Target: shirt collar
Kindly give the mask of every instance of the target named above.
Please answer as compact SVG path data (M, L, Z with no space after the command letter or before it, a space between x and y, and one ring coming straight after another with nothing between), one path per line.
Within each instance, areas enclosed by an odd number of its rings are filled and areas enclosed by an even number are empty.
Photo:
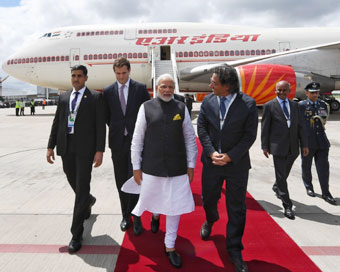
M286 101L288 104L288 98L287 98L284 100L280 98L278 96L276 97L280 104L282 104L283 101Z
M86 86L85 86L77 92L79 92L79 94L83 95L84 92L86 88ZM72 95L77 91L73 88L73 90L71 94Z
M130 77L128 80L124 85L129 89L130 79ZM119 90L120 89L122 85L119 81L117 81L118 85Z

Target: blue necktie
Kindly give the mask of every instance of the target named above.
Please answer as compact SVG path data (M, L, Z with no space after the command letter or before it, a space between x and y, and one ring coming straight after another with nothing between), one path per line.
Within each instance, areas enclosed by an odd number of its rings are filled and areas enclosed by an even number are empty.
M221 96L220 99L220 110L222 118L223 121L225 116L226 110L225 103L224 103L226 99L226 97Z
M283 110L285 114L287 119L289 119L289 114L288 110L286 106L286 102L288 101L284 100L282 102L283 106Z
M77 102L77 100L79 93L77 90L75 93L75 97L72 101L71 106L72 113L73 113Z

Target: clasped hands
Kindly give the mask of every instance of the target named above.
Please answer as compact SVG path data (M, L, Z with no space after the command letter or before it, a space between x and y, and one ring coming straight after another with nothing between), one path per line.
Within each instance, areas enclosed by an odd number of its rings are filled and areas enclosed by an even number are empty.
M231 162L231 158L226 154L228 153L219 153L216 151L210 155L210 157L212 160L212 162L214 165L223 166L230 162Z

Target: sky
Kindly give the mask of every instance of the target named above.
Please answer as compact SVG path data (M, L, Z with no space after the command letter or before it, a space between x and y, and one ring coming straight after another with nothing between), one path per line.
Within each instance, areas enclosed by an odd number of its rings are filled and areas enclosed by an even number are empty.
M194 22L267 27L301 27L340 26L340 0L303 0L299 1L293 0L173 0L166 1L152 0L83 0L79 1L65 0L0 0L0 64L12 54L31 40L38 37L45 32L53 28L64 26L96 24L131 24L147 22ZM11 77L3 83L3 95L10 95L10 93L25 94L36 93L36 87L19 81ZM5 72L0 68L0 78L6 76Z

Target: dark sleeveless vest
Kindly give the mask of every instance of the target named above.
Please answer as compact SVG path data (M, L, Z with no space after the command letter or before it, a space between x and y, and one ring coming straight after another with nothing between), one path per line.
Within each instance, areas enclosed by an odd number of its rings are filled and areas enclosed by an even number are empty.
M144 103L145 114L147 125L144 142L144 146L142 156L142 171L147 174L163 177L172 177L187 174L187 169L186 151L182 126L185 115L185 104L173 99L169 102L165 102L158 98L156 98Z

